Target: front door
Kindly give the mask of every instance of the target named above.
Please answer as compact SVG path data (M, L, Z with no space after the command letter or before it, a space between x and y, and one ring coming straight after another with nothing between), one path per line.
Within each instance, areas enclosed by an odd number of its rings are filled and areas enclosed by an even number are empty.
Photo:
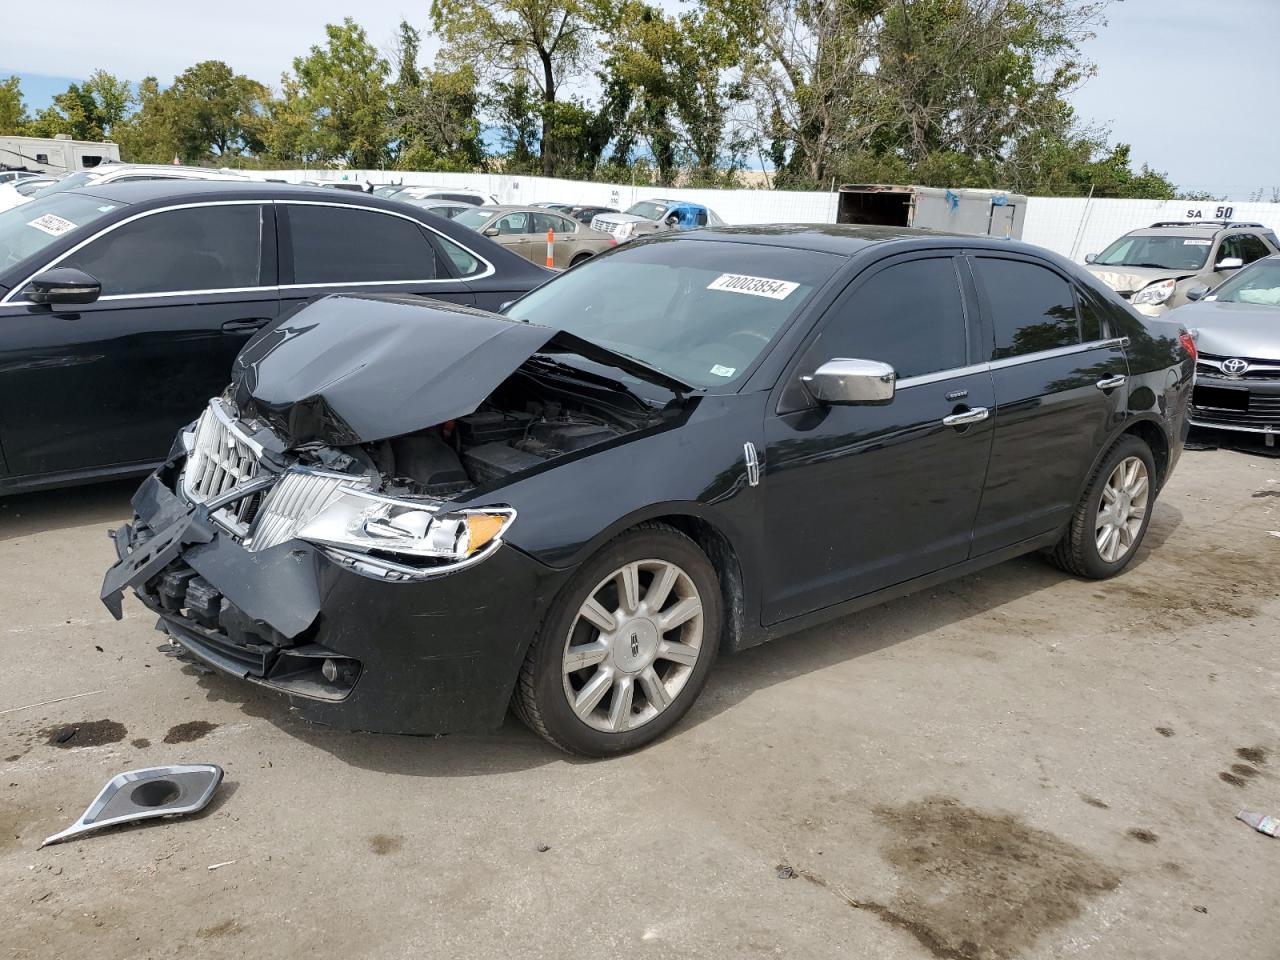
M858 279L823 317L815 340L801 351L801 359L784 381L777 414L766 418L765 485L766 565L762 620L771 624L900 583L967 559L992 439L994 399L989 371L973 359L980 339L968 320L958 257L932 255L895 260ZM836 357L888 362L899 375L896 396L885 406L821 406L809 401L798 378Z
M228 384L233 358L253 330L277 316L274 225L269 203L222 203L155 211L121 222L58 259L55 265L80 269L99 280L103 293L97 302L83 306L50 308L19 301L0 307L5 348L0 360L0 425L10 477L68 474L157 462L164 458L178 429L196 417L208 401Z
M432 246L427 229L416 220L402 214L348 204L317 201L288 201L275 204L281 227L281 299L285 307L297 306L316 296L344 292L424 295L468 306L476 300L467 283L457 277L457 270Z
M996 398L995 434L986 488L975 531L975 556L1048 533L1065 525L1075 507L1093 459L1124 414L1127 403L1127 360L1120 340L1109 336L1091 302L1066 277L1039 261L1013 256L981 256L971 260L992 341L988 345Z

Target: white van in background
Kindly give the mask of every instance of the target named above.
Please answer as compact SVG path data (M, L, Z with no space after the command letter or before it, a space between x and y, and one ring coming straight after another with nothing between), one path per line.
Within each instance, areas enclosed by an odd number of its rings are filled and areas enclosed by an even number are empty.
M11 136L0 137L0 168L24 168L29 171L58 175L94 168L103 162L120 162L119 145L109 142L76 141L64 133L51 138L42 138Z

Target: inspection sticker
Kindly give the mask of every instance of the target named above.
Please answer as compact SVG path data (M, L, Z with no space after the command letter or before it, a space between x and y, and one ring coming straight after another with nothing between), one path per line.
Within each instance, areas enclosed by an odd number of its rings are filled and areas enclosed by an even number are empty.
M716 290L764 297L777 300L784 300L800 285L797 283L767 278L733 274L722 274L707 286L707 290Z
M1194 246L1211 246L1212 241L1205 239L1184 239L1183 245Z
M735 374L737 368L728 367L718 364L716 364L711 367L709 372L713 375L726 378L731 377Z
M53 214L47 214L28 222L28 225L53 236L58 236L76 228L75 223Z

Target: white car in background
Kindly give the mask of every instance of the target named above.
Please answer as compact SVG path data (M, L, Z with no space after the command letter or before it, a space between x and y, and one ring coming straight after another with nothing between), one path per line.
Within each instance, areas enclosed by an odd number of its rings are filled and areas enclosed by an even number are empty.
M0 190L0 210L9 209L38 198L67 190L99 184L161 179L172 180L233 180L240 181L251 179L228 169L218 170L206 168L155 164L136 164L108 162L95 167L66 175L27 196L10 186Z

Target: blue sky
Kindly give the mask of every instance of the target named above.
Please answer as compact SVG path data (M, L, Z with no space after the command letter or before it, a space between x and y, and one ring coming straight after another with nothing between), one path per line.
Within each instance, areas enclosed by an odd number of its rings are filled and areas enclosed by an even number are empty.
M1098 67L1098 75L1073 96L1080 117L1111 127L1112 139L1133 144L1135 163L1147 162L1168 173L1181 188L1205 190L1243 200L1257 188L1280 186L1280 114L1274 106L1275 45L1280 35L1280 0L1117 0L1109 10L1109 23L1084 49ZM29 107L39 108L70 82L99 67L136 81L151 73L165 83L187 66L202 59L223 59L238 71L275 86L295 56L324 39L323 26L352 12L351 4L337 0L310 0L305 7L233 0L198 7L161 0L125 0L113 9L113 18L128 19L128 43L102 44L103 8L98 0L59 0L56 31L44 17L11 18L6 22L4 51L0 51L0 76L19 74ZM388 47L402 16L425 27L427 3L417 0L407 11L403 2L364 0L357 15L374 43ZM678 0L664 0L663 6L678 8Z

